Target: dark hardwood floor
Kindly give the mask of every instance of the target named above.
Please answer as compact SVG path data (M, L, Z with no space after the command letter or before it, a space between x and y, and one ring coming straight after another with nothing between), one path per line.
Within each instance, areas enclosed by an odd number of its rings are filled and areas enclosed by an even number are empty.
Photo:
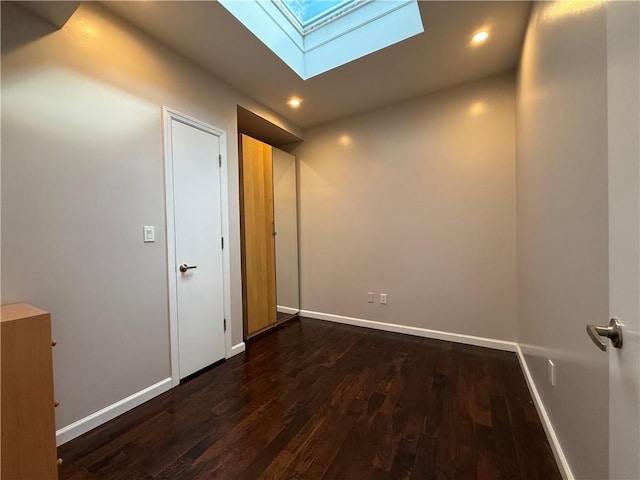
M211 369L168 392L59 448L59 455L65 459L60 469L60 479L270 479L343 479L372 478L399 479L561 479L515 354L511 353L312 320L299 317L249 344L247 351Z

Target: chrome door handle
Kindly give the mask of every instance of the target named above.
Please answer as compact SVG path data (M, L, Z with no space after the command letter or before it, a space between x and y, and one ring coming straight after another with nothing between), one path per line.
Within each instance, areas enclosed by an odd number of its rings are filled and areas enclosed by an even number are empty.
M197 266L193 265L181 264L179 267L180 272L184 273L185 272L188 270L197 268Z
M610 339L615 348L622 348L623 341L622 325L617 318L612 318L607 326L587 325L586 328L588 334L592 341L603 351L607 351L607 343L600 337L606 337Z

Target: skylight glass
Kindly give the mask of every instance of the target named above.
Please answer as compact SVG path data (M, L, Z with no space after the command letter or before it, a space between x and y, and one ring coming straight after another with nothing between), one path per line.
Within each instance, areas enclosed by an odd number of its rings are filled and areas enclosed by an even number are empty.
M424 31L417 0L219 0L224 7L304 80L327 71L418 34Z
M318 16L326 14L344 2L341 0L282 0L282 2L297 19L303 25Z
M357 0L279 0L284 6L295 18L300 24L304 28L317 21L321 20L335 12L351 6L358 3Z

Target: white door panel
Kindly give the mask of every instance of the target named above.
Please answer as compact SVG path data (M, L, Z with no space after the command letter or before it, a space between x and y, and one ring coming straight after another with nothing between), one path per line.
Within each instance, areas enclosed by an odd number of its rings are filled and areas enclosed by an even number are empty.
M195 127L171 119L171 153L173 172L173 185L176 265L168 266L175 269L178 327L179 377L183 378L225 357L224 342L223 260L221 242L222 234L219 155L220 151L219 137ZM179 269L180 263L195 267L184 272Z
M640 479L640 346L639 342L640 322L640 119L640 4L636 2L608 2L607 7L607 18L609 183L610 316L618 318L623 324L623 348L613 348L607 339L608 347L610 379L609 385L610 453L610 479Z

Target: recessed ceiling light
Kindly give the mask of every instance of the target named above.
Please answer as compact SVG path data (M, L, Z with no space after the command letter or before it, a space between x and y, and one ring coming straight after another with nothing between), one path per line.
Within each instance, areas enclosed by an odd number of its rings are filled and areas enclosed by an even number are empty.
M486 110L486 106L485 102L481 101L477 101L473 103L472 103L469 108L469 113L474 116L477 116L481 114Z
M480 31L475 34L472 38L472 42L477 44L483 42L488 38L489 34L487 31Z
M344 134L339 137L339 141L340 145L345 146L345 147L350 145L352 142L352 140L350 136L346 134Z
M287 104L293 108L297 108L301 106L302 100L298 98L292 98L286 103L289 103Z

